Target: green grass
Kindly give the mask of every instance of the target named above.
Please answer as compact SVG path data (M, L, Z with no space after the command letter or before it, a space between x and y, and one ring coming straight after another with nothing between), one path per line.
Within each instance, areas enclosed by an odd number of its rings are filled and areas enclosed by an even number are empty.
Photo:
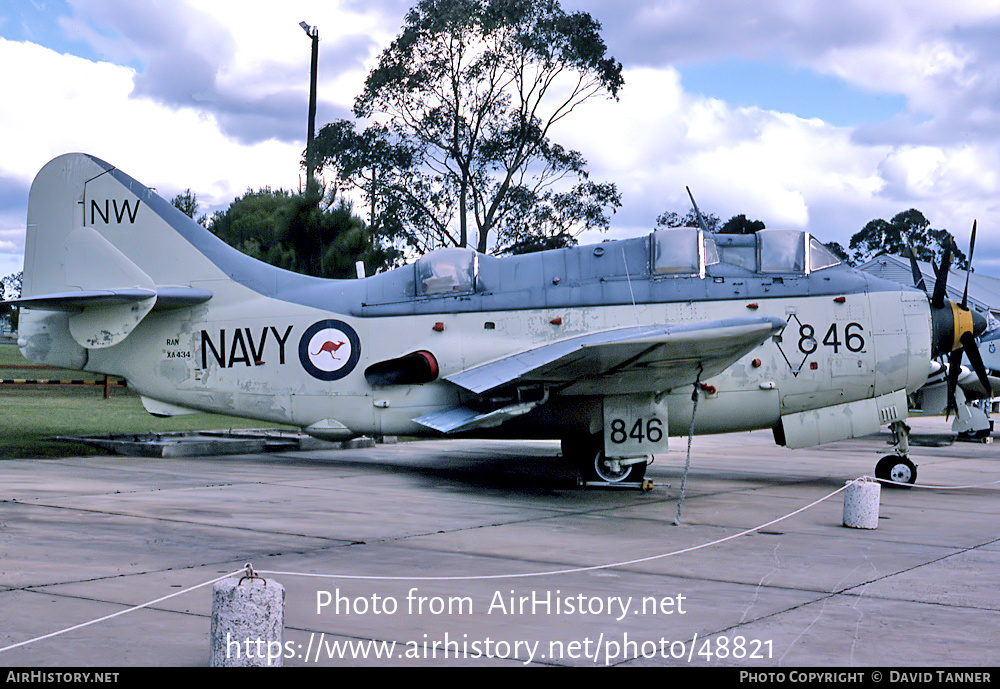
M101 451L75 443L55 440L55 436L68 435L131 434L214 429L280 427L273 424L233 417L201 413L165 418L154 417L145 411L138 396L122 388L113 388L111 399L103 399L103 386L21 386L1 385L0 390L0 458L47 457L97 454ZM7 375L8 369L0 369L0 378L38 378L71 380L87 378L78 371L54 370L44 371L28 370L32 375ZM0 364L21 365L26 363L15 346L3 344L0 348Z
M71 380L103 380L103 375L83 371L48 368L39 368L23 357L15 344L0 344L0 379L48 379Z
M11 366L26 365L31 364L21 354L15 344L0 344L0 365L5 366Z

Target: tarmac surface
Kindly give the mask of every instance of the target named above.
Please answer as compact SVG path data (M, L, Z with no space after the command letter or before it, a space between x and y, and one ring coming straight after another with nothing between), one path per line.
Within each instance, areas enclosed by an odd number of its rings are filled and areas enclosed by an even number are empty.
M671 452L659 456L646 475L657 484L653 491L581 489L555 442L424 441L355 449L191 458L95 457L0 461L0 649L168 596L239 570L247 563L286 590L283 645L240 647L240 652L281 654L287 666L549 666L928 667L960 668L997 666L1000 621L1000 445L949 442L949 426L941 419L913 420L911 456L919 466L918 485L972 486L953 490L882 488L878 529L845 528L842 491L778 523L770 523L842 489L847 481L872 472L889 435L794 451L774 446L769 432L695 438L680 525L675 525L687 439L671 439ZM206 666L209 662L213 588L209 584L128 614L0 652L0 667Z

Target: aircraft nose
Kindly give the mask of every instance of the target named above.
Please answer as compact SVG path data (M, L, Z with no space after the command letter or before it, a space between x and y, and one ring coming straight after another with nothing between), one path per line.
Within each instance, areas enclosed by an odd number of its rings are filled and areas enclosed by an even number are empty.
M932 347L932 356L937 356L955 351L962 346L962 337L970 334L974 337L978 337L985 332L988 325L986 317L974 309L965 308L955 301L947 300L942 308L932 309L932 326L933 330Z
M986 331L988 324L986 317L976 310L972 308L972 320L973 326L972 331L974 336L978 337Z

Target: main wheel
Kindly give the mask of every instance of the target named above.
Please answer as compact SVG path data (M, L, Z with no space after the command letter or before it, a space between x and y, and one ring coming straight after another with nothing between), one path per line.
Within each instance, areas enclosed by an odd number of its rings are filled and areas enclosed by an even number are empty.
M592 455L592 459L584 465L582 473L586 480L595 480L609 483L638 482L643 480L648 463L644 461L635 462L633 457L629 460L612 459L605 457L605 452L601 449ZM629 461L633 463L624 463Z
M601 481L609 483L636 482L643 480L648 463L644 461L625 464L627 460L607 459L604 454L602 433L586 437L563 438L562 443L563 455L578 465L581 476L588 481Z
M875 468L875 472L876 478L883 480L891 481L898 484L914 484L916 480L917 470L916 466L907 458L897 455L890 455L882 458L877 464Z

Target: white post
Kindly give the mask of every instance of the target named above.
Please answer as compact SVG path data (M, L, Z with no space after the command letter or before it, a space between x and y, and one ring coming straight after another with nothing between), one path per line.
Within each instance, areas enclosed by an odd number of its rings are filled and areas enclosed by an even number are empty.
M879 514L880 486L879 482L870 480L855 480L847 483L844 497L843 514L843 526L854 528L877 529Z
M211 650L210 667L274 667L282 665L285 590L282 585L271 579L264 579L253 574L248 564L248 575L224 579L214 584L211 632Z

